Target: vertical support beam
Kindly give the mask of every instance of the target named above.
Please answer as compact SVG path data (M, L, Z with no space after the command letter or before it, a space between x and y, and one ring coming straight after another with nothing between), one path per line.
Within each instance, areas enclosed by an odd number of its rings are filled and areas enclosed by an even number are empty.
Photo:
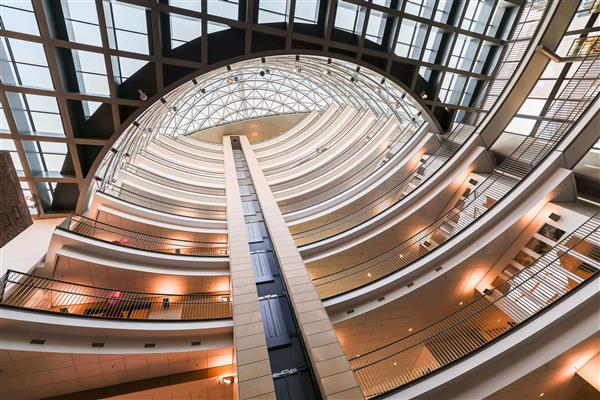
M233 304L234 339L234 363L237 367L237 379L235 388L236 398L241 400L254 398L258 396L262 398L275 398L275 394L263 325L256 286L256 281L252 265L239 189L230 137L224 135L223 142L225 178L226 192L226 211L227 217L232 298Z
M251 146L246 136L240 136L241 144L265 221L271 235L272 241L288 291L288 295L292 303L314 371L324 396L329 399L362 399L363 396L341 345L336 335L332 324L312 283L305 265L295 244Z

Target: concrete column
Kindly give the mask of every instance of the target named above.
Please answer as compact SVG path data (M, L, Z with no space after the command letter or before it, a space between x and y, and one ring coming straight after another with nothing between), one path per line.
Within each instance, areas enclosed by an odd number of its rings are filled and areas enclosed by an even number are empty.
M237 368L236 392L238 400L275 398L275 393L260 309L256 284L246 232L244 217L235 167L234 159L229 136L223 136L223 142L227 215L230 267L232 291L234 331L234 364Z
M362 399L363 396L327 313L312 283L305 265L295 244L247 137L240 136L241 144L266 224L270 232L271 238L288 291L313 368L324 397L328 399Z

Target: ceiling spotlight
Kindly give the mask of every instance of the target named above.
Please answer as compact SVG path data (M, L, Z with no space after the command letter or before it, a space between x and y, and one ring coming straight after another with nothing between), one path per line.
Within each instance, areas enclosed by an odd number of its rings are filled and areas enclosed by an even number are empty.
M259 74L261 77L265 76L265 71L263 70L262 69L259 73Z
M229 84L229 85L233 83L234 81L232 77L228 77L227 80L227 84Z
M147 94L142 90L140 89L138 89L139 97L141 101L146 101L148 98Z

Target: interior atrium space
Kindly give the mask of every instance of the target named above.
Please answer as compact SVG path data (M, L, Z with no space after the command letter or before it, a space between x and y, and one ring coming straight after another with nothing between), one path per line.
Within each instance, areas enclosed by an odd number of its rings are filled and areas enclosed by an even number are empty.
M378 399L470 400L600 400L600 0L0 0L0 400L355 400Z

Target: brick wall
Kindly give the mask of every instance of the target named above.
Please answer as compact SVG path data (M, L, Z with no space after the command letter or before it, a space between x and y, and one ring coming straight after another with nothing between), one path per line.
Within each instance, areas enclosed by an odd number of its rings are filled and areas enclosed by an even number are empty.
M0 189L0 247L2 247L28 227L33 223L22 191L18 179L16 171L9 152L7 151L0 151Z

